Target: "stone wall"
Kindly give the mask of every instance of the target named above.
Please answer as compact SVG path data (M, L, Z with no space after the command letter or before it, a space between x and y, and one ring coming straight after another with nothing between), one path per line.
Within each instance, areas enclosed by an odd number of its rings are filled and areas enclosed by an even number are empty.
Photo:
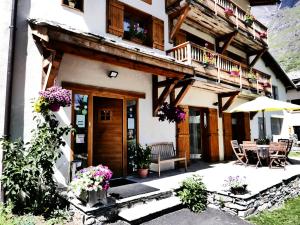
M240 217L246 217L250 215L258 213L265 210L275 208L279 206L286 200L300 195L300 176L296 175L273 186L258 193L253 195L249 194L245 195L234 195L230 193L208 192L208 206L210 207L217 208L224 211Z

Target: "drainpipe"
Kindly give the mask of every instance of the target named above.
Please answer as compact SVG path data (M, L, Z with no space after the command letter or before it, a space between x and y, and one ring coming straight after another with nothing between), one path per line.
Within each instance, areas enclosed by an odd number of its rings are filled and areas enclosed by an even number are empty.
M10 29L9 36L8 60L7 68L6 87L5 103L4 120L4 136L9 138L10 134L10 129L11 115L10 117L11 112L12 92L13 73L14 67L15 43L16 31L17 9L18 0L12 0L11 13L11 19L9 29ZM4 202L4 194L3 189L1 184L1 192L0 201ZM2 168L3 165L0 161L1 165L1 173L0 175L2 175L3 167ZM2 160L4 156L4 153L2 150Z
M9 28L10 29L10 33L8 55L7 73L6 90L5 108L4 121L4 136L10 137L10 113L11 115L12 87L13 76L14 64L15 46L16 26L17 12L17 8L18 0L13 0L12 2L11 15L11 20Z

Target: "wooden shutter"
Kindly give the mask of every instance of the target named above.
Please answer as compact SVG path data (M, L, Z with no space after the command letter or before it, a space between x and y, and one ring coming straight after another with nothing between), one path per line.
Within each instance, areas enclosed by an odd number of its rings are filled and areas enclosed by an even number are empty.
M185 121L176 124L176 143L177 149L176 147L177 157L184 157L186 151L186 155L188 164L189 164L190 156L190 142L189 123L189 111L188 106L181 106L184 110L186 113L186 117ZM184 165L184 163L183 163L179 165Z
M208 133L209 145L209 157L211 162L214 162L219 161L219 143L218 138L219 140L218 129L218 116L217 109L209 109L208 121L209 129Z
M116 0L107 0L107 32L117 36L122 37L124 32L123 25L124 27L124 5L118 1Z
M243 121L244 127L244 131L245 133L244 132L245 141L250 141L251 139L250 121L250 113L244 113L244 123Z
M164 21L158 19L153 17L152 22L152 32L153 48L160 49L160 50L164 50Z
M223 121L223 133L224 151L224 159L227 160L231 160L233 157L233 151L231 146L232 134L232 120L231 113L223 113L223 117L222 115Z

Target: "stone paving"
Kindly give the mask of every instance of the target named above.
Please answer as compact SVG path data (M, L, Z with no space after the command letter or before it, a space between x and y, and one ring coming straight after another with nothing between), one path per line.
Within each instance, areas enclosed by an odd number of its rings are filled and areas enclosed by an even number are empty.
M188 172L184 172L184 169L173 170L162 172L160 179L154 171L148 178L142 179L134 177L129 177L129 179L160 189L162 191L173 190L179 188L180 184L184 179L193 175L193 174L197 174L203 177L203 180L208 190L212 192L225 192L224 184L224 180L230 176L245 176L248 186L249 194L246 194L245 197L256 194L270 187L296 175L300 175L300 159L292 159L293 165L287 165L285 170L281 168L277 168L271 169L267 166L255 168L255 165L244 166L236 164L233 162L227 162L211 164L200 161L194 163L188 168Z

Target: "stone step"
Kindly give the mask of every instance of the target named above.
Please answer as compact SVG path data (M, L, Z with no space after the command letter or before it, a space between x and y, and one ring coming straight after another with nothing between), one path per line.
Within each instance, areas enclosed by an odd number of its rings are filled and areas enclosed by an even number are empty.
M175 196L170 196L170 197L162 199L152 199L152 201L147 200L147 201L143 203L137 204L130 208L124 208L119 210L118 216L127 221L130 222L136 221L149 216L175 207L180 205L181 203L179 198Z

